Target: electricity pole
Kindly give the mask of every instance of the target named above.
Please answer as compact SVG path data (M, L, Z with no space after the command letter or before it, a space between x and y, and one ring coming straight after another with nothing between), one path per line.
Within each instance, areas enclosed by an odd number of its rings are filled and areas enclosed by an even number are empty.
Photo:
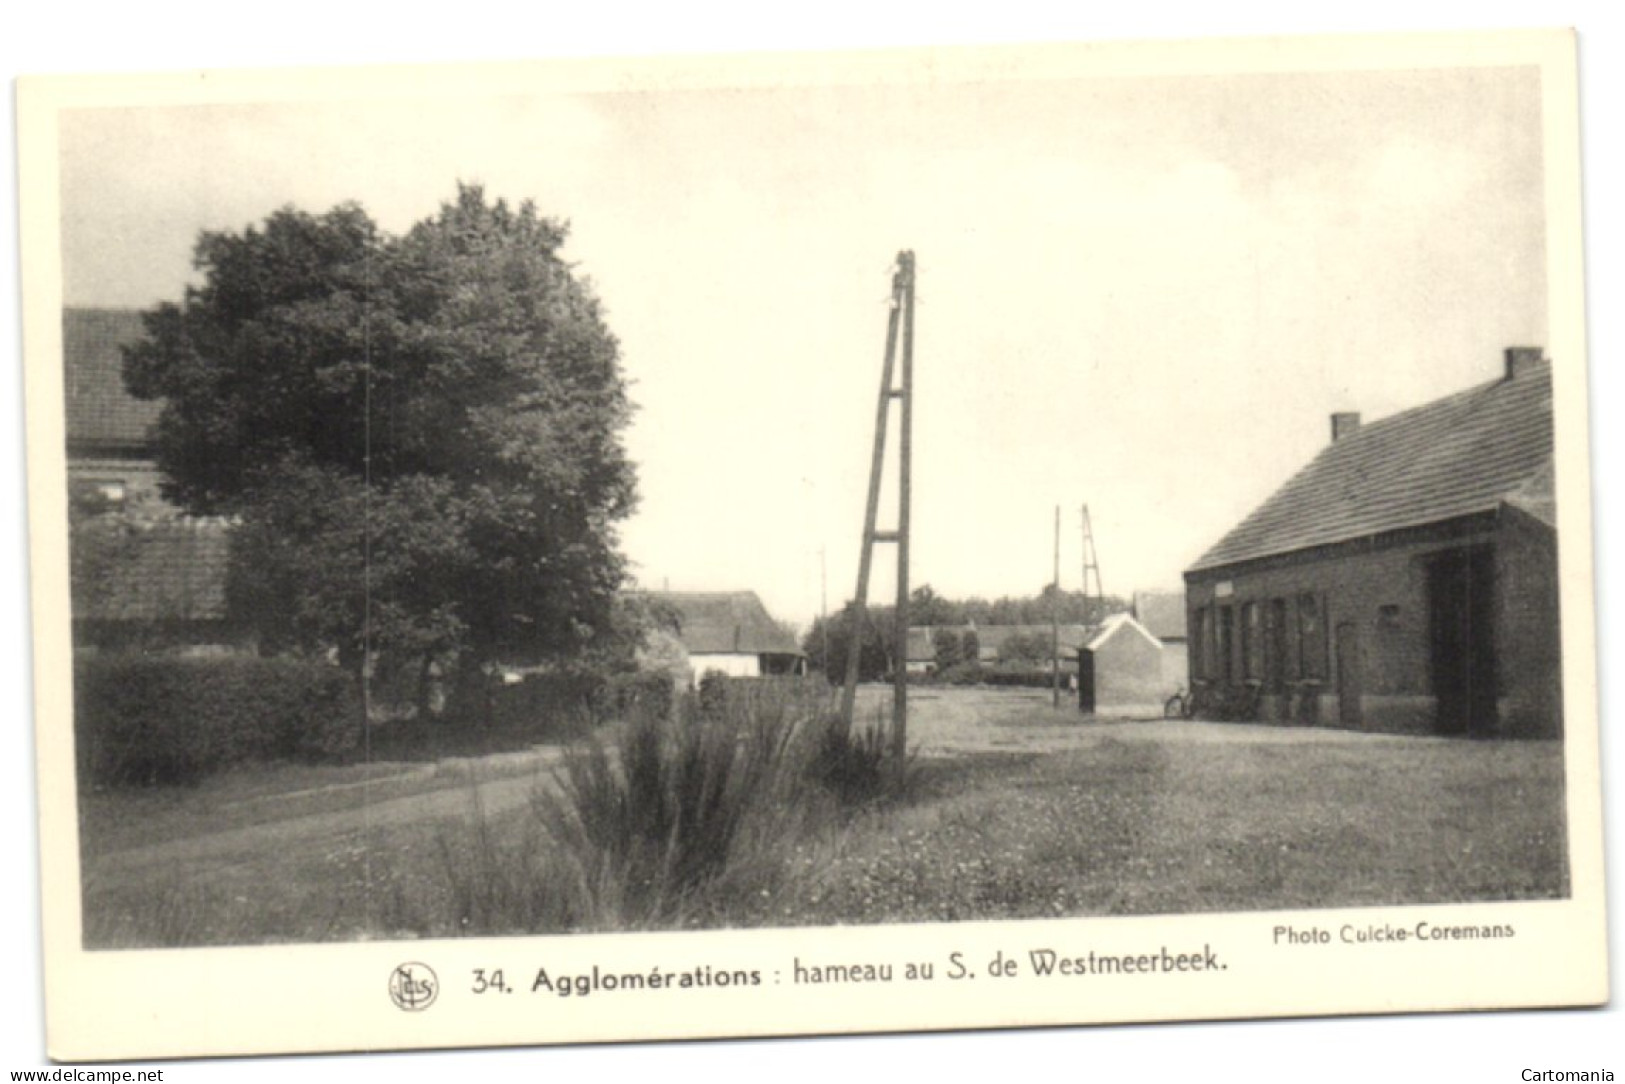
M832 665L829 656L829 621L827 607L827 571L825 546L820 546L820 590L821 594L820 611L820 623L822 635L821 667L827 680Z
M1052 707L1058 709L1060 705L1059 625L1060 571L1060 505L1056 504L1054 520L1054 565L1051 601L1052 631L1051 656L1052 682Z
M894 695L892 745L898 772L906 755L907 657L911 475L912 386L914 322L914 253L906 250L898 254L894 275L882 376L876 412L876 423L858 576L840 719L849 733L852 727L874 544L888 541L897 545L897 592L892 641ZM897 527L892 531L876 530L888 420L892 400L899 400L899 501ZM894 364L898 351L901 324L901 383L894 386Z

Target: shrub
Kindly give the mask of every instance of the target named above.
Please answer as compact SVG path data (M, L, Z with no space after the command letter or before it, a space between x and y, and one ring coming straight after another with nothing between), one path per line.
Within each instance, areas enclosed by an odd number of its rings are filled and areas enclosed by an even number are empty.
M1053 680L1050 671L1038 668L1008 669L1000 667L983 670L982 683L993 686L1051 688ZM1068 680L1068 675L1064 671L1061 678L1064 686Z
M698 679L696 690L696 701L699 712L702 716L717 716L726 712L730 696L730 679L724 672L714 669L708 669Z
M960 656L962 660L968 663L977 663L980 659L980 639L976 629L972 627L964 631L961 640Z
M609 675L585 666L527 675L521 681L494 687L491 692L490 725L503 731L520 732L538 739L559 739L578 736L591 730L609 715Z
M622 719L668 719L675 710L677 688L670 673L664 670L646 670L615 674L609 681L608 692L615 716Z
M976 662L962 662L950 668L938 672L935 679L942 684L958 686L979 684L982 680L986 671Z
M193 783L215 770L241 763L286 760L319 760L337 757L356 745L362 720L351 675L329 664L291 658L98 656L79 660L75 667L75 739L81 778L100 784Z

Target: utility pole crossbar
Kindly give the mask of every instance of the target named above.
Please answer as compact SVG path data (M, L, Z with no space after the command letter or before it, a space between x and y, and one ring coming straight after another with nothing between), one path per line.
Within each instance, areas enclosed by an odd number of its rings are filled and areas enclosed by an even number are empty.
M849 734L852 727L874 544L891 542L897 546L897 594L893 632L893 670L894 696L892 744L896 767L899 772L906 756L907 662L911 472L912 390L914 311L914 253L906 250L898 254L894 276L876 421L857 584L854 600L841 705L841 721ZM894 399L899 401L899 504L896 530L877 530L877 521L890 405ZM901 381L893 382L899 342L901 339Z

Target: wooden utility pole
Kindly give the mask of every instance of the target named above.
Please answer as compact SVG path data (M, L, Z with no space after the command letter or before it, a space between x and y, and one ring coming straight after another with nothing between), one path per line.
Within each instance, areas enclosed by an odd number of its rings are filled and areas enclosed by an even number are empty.
M1060 705L1059 625L1060 573L1060 504L1055 507L1054 526L1054 564L1051 603L1052 629L1051 659L1052 679L1052 707L1058 709Z
M899 463L899 503L897 525L897 563L894 623L894 707L893 746L894 764L900 774L907 756L907 670L910 588L909 562L910 558L912 427L912 390L914 315L914 257L911 250L899 254L899 275L902 279L903 327L902 348L902 381L896 397L900 399Z
M1091 614L1089 606L1091 573L1093 578L1095 592L1094 597L1099 599L1102 619L1104 619L1104 593L1097 560L1088 505L1084 503L1081 510L1082 540L1082 586L1084 606L1085 623L1091 623Z
M821 667L825 675L829 675L831 668L831 661L829 657L829 621L827 607L827 579L826 548L822 545L819 550L820 560L820 624L822 635Z
M909 537L910 525L913 338L914 328L914 253L904 250L896 261L876 421L857 584L853 605L846 673L841 705L841 720L848 732L852 729L874 543L897 543L897 594L892 640L894 694L892 744L898 771L906 754L908 604L909 600ZM899 504L896 530L876 530L888 421L892 400L899 400ZM902 343L901 384L893 385L900 326Z

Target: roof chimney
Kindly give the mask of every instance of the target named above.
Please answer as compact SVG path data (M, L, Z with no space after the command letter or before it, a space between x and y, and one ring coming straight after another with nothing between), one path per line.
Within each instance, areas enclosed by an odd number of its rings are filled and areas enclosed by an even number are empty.
M1359 429L1361 422L1361 415L1357 412L1339 412L1331 414L1331 438L1334 443L1352 434Z
M1516 346L1505 349L1505 379L1509 381L1517 379L1533 371L1543 360L1543 348L1539 346Z

